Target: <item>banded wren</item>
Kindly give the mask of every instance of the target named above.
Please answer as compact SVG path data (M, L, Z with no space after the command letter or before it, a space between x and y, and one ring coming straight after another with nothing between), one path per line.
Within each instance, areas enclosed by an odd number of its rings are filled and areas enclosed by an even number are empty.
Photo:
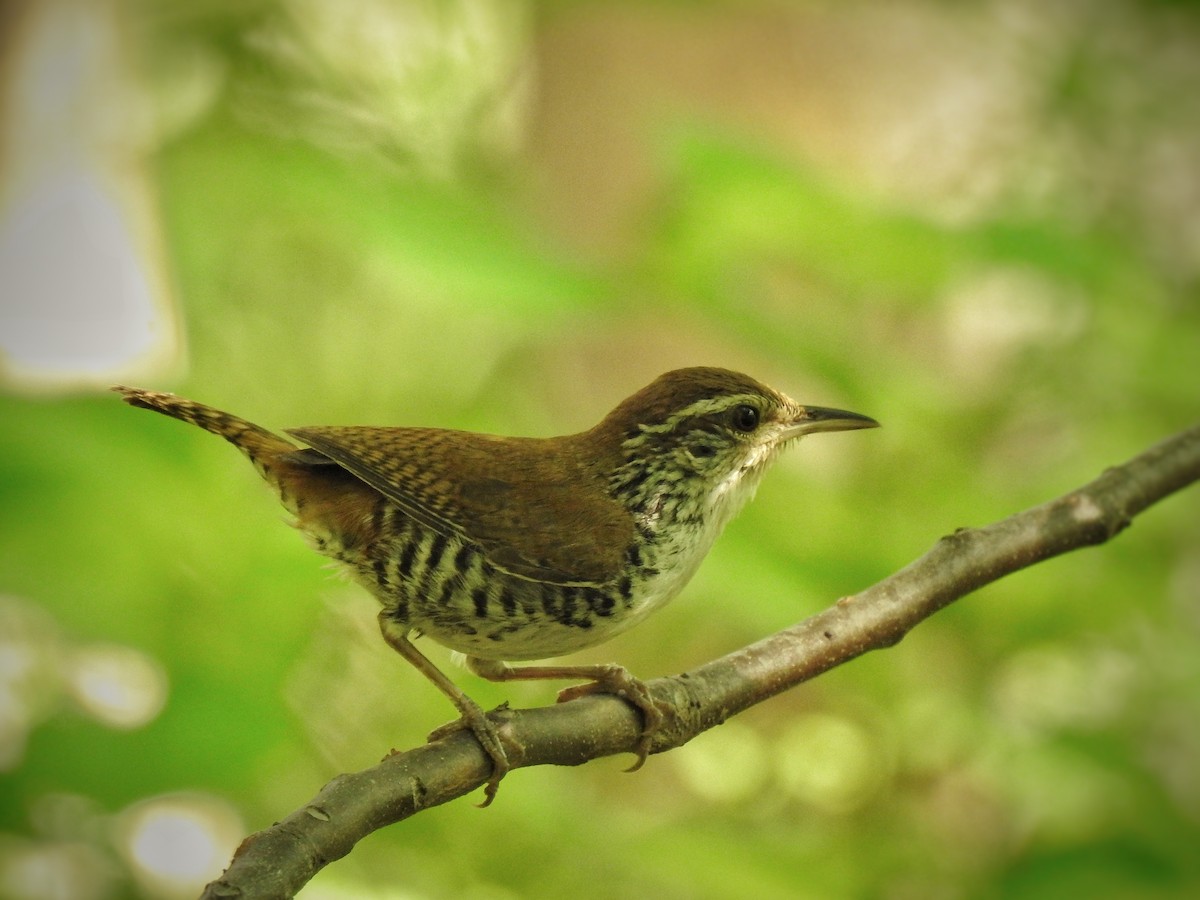
M462 720L449 727L469 727L495 764L483 805L489 803L509 765L498 732L481 709L411 643L421 634L466 656L467 668L485 679L587 679L587 683L561 692L560 701L595 691L618 693L640 709L644 724L634 769L644 761L663 716L643 684L619 665L509 666L506 661L545 659L599 644L639 622L674 597L688 581L729 519L750 499L769 464L786 444L808 433L876 427L878 422L857 413L803 405L743 374L716 368L687 368L666 373L620 404L595 427L577 434L541 439L408 427L308 427L287 430L304 448L241 418L174 395L128 387L114 387L128 403L181 419L224 437L248 457L319 552L338 561L383 604L378 620L386 642L434 683L456 705Z

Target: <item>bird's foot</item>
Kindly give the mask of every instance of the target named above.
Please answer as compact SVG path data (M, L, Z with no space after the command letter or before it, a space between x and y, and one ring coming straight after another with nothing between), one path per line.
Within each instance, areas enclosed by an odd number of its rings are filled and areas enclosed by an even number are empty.
M436 728L428 735L427 740L433 742L465 730L470 731L493 762L493 771L484 788L484 800L477 805L480 809L489 806L495 798L500 782L511 769L511 766L501 733L493 721L473 702L470 707L462 708L462 718ZM498 707L497 712L507 709L507 702Z
M585 675L593 681L569 687L559 692L557 699L560 703L597 693L613 694L622 698L637 708L642 713L643 729L639 742L632 751L638 758L625 772L635 772L643 766L652 748L654 737L661 728L664 718L661 708L644 683L622 666L611 664L589 667Z

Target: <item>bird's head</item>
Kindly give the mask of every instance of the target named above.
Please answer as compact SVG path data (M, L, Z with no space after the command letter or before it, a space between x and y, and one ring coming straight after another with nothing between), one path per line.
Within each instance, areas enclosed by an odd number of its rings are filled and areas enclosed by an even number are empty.
M876 420L853 412L801 404L746 375L724 369L699 367L669 371L618 405L597 428L619 440L623 461L614 478L614 488L627 495L684 494L704 499L706 506L727 508L730 515L751 496L762 474L781 448L805 434L878 427Z

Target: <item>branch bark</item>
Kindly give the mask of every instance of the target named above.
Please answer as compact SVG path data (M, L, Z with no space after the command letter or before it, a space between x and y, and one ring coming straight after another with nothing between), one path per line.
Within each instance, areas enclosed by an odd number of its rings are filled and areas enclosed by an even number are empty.
M963 596L1006 575L1071 550L1104 543L1122 531L1145 508L1200 479L1200 428L1199 424L1168 439L1078 489L1046 503L982 528L959 530L940 539L926 554L890 577L805 621L688 672L646 683L664 710L665 722L653 745L654 754L675 748L747 708L871 650L892 646L919 622ZM224 876L207 886L202 898L285 898L293 896L319 869L347 854L358 840L375 830L468 793L487 781L492 763L469 732L462 731L415 749L390 755L372 769L333 778L308 804L274 825L243 840ZM595 758L632 750L640 738L640 715L613 695L589 695L555 707L496 711L490 714L500 728L514 768L538 765L577 765Z

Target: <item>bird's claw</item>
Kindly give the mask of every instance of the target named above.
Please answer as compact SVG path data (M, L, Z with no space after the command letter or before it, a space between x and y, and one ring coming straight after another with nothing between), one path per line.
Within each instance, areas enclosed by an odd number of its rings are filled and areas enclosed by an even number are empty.
M635 772L643 766L652 748L654 738L662 726L664 718L661 708L644 683L622 667L614 666L610 673L593 681L565 688L558 693L557 702L561 703L598 693L613 694L627 701L641 712L643 719L643 729L640 739L632 751L638 758L625 772Z
M477 805L480 809L489 806L495 798L500 782L512 768L500 731L482 710L477 708L464 710L461 718L434 729L427 737L427 741L433 742L465 730L470 731L493 762L493 771L484 787L484 800ZM505 702L495 712L505 711L509 706Z

